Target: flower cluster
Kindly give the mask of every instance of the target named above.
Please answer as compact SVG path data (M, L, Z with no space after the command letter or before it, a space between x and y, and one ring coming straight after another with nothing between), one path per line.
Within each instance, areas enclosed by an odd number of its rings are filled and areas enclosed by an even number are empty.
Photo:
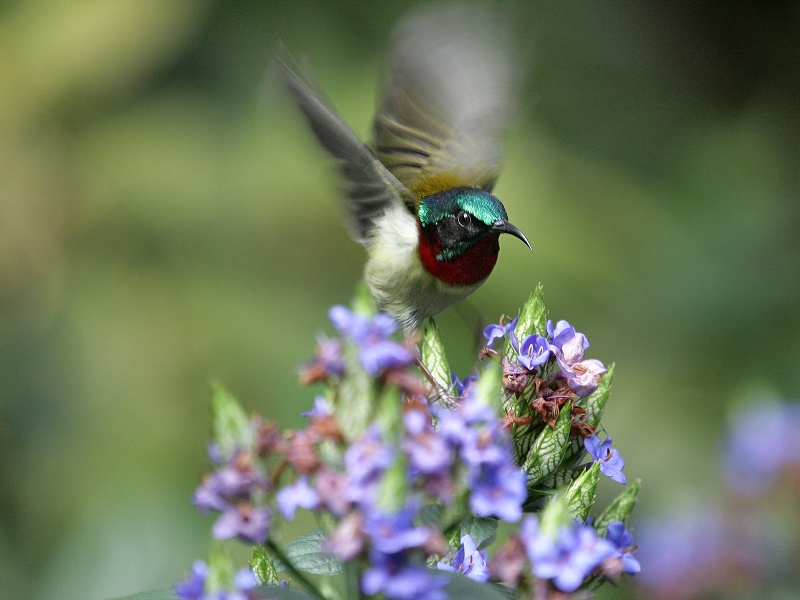
M268 481L250 451L246 449L237 449L226 459L221 459L218 451L213 444L209 450L210 457L219 461L219 468L211 474L206 475L195 493L193 501L201 512L217 511L221 513L214 524L212 530L213 537L218 540L234 538L253 544L263 543L268 537L270 517L269 508L256 504L268 488Z
M638 483L626 489L592 524L589 516L599 472L625 484L620 453L595 435L608 394L611 375L599 361L583 357L589 342L565 321L541 326L543 336L530 331L531 321L545 323L540 288L514 322L486 328L487 345L481 357L498 355L488 347L505 337L507 348L502 360L489 360L480 371L462 381L450 372L435 328L427 329L420 348L392 339L396 325L387 315L368 316L337 306L328 314L338 336L320 338L315 358L301 369L301 381L326 386L310 411L306 428L282 432L272 423L257 416L248 417L228 394L218 389L214 399L215 441L208 451L216 470L202 479L193 499L200 511L218 513L211 532L218 541L233 538L255 546L252 569L262 583L277 585L279 572L288 571L291 581L322 597L305 573L331 576L347 572L348 596L380 594L389 599L445 600L458 574L475 586L504 583L525 592L537 581L551 591L571 592L587 584L638 572L632 540L623 523L634 504ZM181 600L208 598L215 565L197 564L191 576L174 590ZM281 520L294 521L299 510L312 511L322 527L288 543L280 542ZM496 538L498 519L519 526L493 558L484 549ZM227 598L247 598L250 589L244 575L228 579ZM546 506L542 518L555 525L546 533L539 533L538 519L523 514ZM509 364L520 374L516 382L512 381ZM587 452L592 461L581 464Z
M575 592L585 579L596 574L603 574L615 580L621 573L634 574L640 572L640 566L633 554L634 549L632 535L621 521L612 523L608 526L606 538L599 537L595 529L589 525L574 522L567 526L563 526L556 532L546 532L541 530L537 516L528 516L522 524L520 535L524 549L532 565L534 574L541 579L549 579L557 589L566 592Z
M517 398L517 409L513 417L516 424L527 424L534 414L538 414L545 423L552 427L555 423L561 410L569 403L576 420L574 427L576 431L588 437L595 429L581 420L584 411L574 402L570 402L575 398L585 398L596 390L603 374L608 371L598 359L585 359L584 352L589 346L588 338L563 319L554 324L548 319L544 334L518 332L518 318L504 325L493 324L486 327L483 332L487 342L484 354L493 354L491 348L495 340L507 337L507 347L503 362L504 387L506 396ZM519 400L524 397L528 406Z
M341 335L353 341L358 346L360 362L367 373L375 378L388 370L405 367L413 363L416 356L413 350L388 338L396 329L396 323L391 317L385 314L379 314L370 319L349 310L342 306L335 306L329 311L329 316L333 324Z
M512 430L517 447L518 460L524 468L540 461L540 448L527 445L532 433L544 428L554 429L569 426L569 435L584 442L575 444L562 456L564 466L575 466L585 450L599 466L601 472L618 483L625 484L627 479L622 471L625 464L617 449L611 448L612 439L608 437L602 442L596 434L603 408L602 403L597 400L608 391L599 389L605 373L608 380L611 375L601 361L584 357L590 345L586 336L565 320L554 322L544 318L544 311L536 301L541 299L534 295L521 315L509 322L489 325L482 331L487 343L481 356L496 356L500 351L492 349L497 341L505 340L505 347L502 352L502 381L505 398L506 426ZM542 478L535 483L548 485L559 483ZM563 412L565 417L558 421ZM539 308L539 315L533 314Z
M480 516L495 516L509 522L516 522L521 517L521 506L527 495L524 472L514 463L512 441L495 414L474 392L475 388L471 387L465 395L458 409L452 411L440 406L435 412L438 418L438 432L430 431L447 445L454 460L457 454L459 467L466 467L466 487L470 491L469 504L473 513Z

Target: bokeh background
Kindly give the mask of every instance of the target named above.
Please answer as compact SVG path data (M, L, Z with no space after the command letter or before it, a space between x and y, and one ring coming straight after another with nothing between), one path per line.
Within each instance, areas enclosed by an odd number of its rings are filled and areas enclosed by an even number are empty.
M368 135L388 33L412 2L77 0L66 2L20 0L0 4L0 580L5 598L108 598L172 584L205 552L210 524L188 502L207 460L209 380L220 380L247 406L295 427L315 392L296 385L296 366L312 355L315 335L328 329L327 307L349 301L365 257L339 224L335 173L301 121L268 81L269 58L281 40L297 55L307 55L328 95L358 132ZM463 376L472 365L472 327L477 314L487 323L516 310L541 280L551 316L569 320L592 341L590 356L618 365L605 423L627 463L627 476L644 480L636 516L656 515L691 498L712 496L719 485L720 438L731 406L766 397L796 397L800 342L800 7L797 3L533 2L499 6L514 10L530 71L522 116L511 132L504 171L496 191L535 249L505 239L496 272L461 313L450 309L439 321L452 361ZM602 597L630 597L634 587L628 583ZM609 498L620 489L604 480L598 494Z

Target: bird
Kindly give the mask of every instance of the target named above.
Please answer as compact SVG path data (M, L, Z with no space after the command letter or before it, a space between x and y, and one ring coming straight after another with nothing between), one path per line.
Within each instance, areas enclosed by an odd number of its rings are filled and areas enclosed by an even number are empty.
M387 74L373 125L373 144L364 143L337 113L306 65L295 64L285 47L276 54L274 62L278 76L323 148L335 159L345 184L345 223L352 238L367 249L364 280L379 309L391 315L407 335L416 332L427 319L467 297L485 282L497 262L500 234L514 235L532 249L523 232L509 221L504 205L492 192L499 174L502 140L515 107L516 69L502 28L490 14L482 10L453 5L443 9L418 10L399 22L391 35Z

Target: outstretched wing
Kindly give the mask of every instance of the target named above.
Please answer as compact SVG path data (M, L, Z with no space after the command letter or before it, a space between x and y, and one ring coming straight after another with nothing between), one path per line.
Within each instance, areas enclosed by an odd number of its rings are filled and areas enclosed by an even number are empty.
M403 184L420 198L437 191L458 186L479 187L491 192L499 173L502 138L512 111L516 80L508 33L489 12L472 7L452 6L415 13L395 29L390 57L388 79L374 126L377 157Z
M404 203L414 212L415 196L385 168L372 152L343 121L324 97L308 70L301 76L298 71L287 64L288 56L274 59L280 77L309 123L310 127L323 147L338 161L338 165L345 178L348 197L346 223L351 236L363 245L368 242L375 219L394 203Z

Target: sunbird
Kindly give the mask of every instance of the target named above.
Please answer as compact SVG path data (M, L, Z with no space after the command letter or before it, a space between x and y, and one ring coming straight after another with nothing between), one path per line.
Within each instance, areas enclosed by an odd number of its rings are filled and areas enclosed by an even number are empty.
M513 107L516 71L500 29L487 13L473 9L451 7L445 10L417 12L404 20L394 29L389 55L388 74L373 126L373 148L362 142L328 102L310 72L299 69L283 51L275 60L276 70L321 145L335 158L346 183L346 225L352 237L367 248L364 280L379 309L392 315L407 334L414 332L428 318L470 295L485 281L497 262L500 234L509 233L531 247L522 231L510 223L504 206L492 193L499 173L502 138Z

